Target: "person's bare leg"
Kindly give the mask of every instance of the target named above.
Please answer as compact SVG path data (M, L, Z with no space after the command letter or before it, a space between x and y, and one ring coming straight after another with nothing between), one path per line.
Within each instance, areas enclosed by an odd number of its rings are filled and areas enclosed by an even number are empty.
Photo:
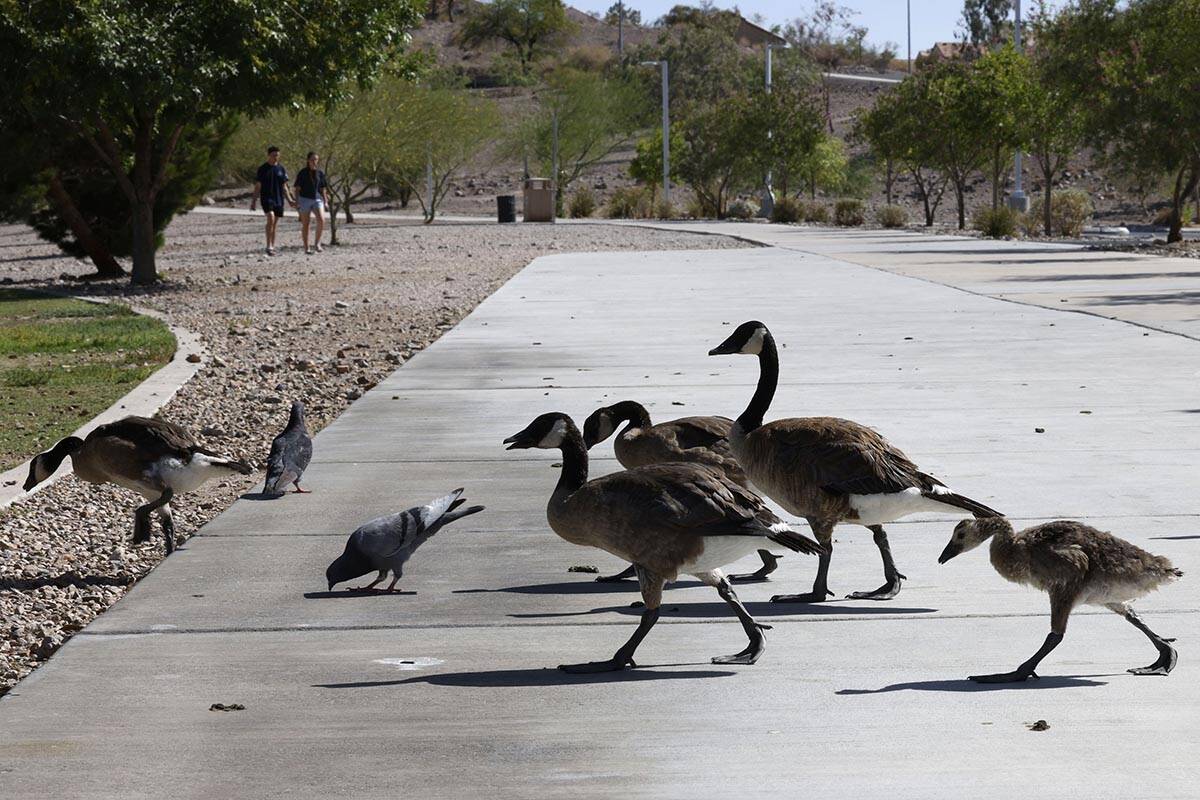
M300 212L299 217L300 217L302 238L303 247L306 254L309 252L309 238L310 216L310 212Z
M324 221L322 207L315 207L312 213L315 217L316 223L316 228L314 240L314 248L319 251L322 249L322 240L324 229Z
M265 217L265 232L266 246L269 251L273 246L273 237L274 229L273 224L274 216L272 212L266 211L264 215Z

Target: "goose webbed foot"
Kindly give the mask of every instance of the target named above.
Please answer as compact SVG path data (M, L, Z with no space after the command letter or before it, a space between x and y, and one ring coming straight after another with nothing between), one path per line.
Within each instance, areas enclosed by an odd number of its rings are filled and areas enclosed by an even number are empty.
M632 658L623 658L618 655L606 661L588 662L576 664L559 665L558 670L572 674L588 674L619 671L637 666Z
M892 599L899 593L902 585L902 581L907 577L897 572L893 577L884 584L875 590L871 591L867 591L853 592L847 595L845 599L855 599L883 601Z
M821 591L814 590L806 593L798 594L794 594L776 595L771 598L771 602L776 603L820 603L825 602L830 598L834 596L833 593L827 590Z
M1174 640L1165 640L1160 649L1159 659L1149 666L1129 669L1128 672L1135 675L1155 675L1166 676L1173 670L1178 660L1177 650L1165 642Z
M729 575L728 578L731 582L747 582L766 581L768 575L776 570L780 557L774 554L761 549L758 553L763 562L761 567L753 573L733 575Z
M631 565L621 572L606 576L598 576L594 581L602 583L612 583L619 582L636 577L636 568Z
M1020 668L1012 672L969 676L969 680L979 683L987 683L991 684L1000 683L1014 683L1023 682L1031 678L1036 679L1039 677L1033 670L1025 670Z
M745 649L734 655L713 657L710 661L714 664L752 665L760 658L765 649L765 638L760 633L753 638Z

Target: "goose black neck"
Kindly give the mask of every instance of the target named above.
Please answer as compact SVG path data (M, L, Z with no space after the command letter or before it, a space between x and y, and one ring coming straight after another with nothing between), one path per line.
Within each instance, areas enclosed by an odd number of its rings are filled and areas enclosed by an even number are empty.
M51 473L58 469L64 459L68 456L79 450L83 444L83 440L73 436L65 438L57 443L51 450L46 453L47 467Z
M762 425L764 417L771 403L777 387L779 372L778 354L773 336L766 331L763 336L762 347L759 353L760 377L755 391L745 411L738 417L737 422L743 432L748 432Z
M651 421L648 413L644 406L635 401L620 401L609 408L610 415L614 423L631 422L633 427L644 428L650 427Z
M588 476L588 460L587 451L581 434L575 426L571 424L560 446L563 460L560 477L554 493L571 492L586 484Z

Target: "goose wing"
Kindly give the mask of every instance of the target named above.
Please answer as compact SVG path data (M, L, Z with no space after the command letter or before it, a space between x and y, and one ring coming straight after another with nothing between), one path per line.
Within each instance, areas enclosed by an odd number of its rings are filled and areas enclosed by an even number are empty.
M715 470L698 464L674 463L641 467L599 478L587 484L588 495L606 508L602 509L632 527L704 536L733 535L767 536L772 526L782 522L758 497Z
M193 435L180 426L162 420L130 416L117 421L99 426L87 438L118 440L136 451L141 457L151 461L164 457L177 457L187 459L196 453L215 455L199 446Z
M722 444L725 452L728 452L728 437L733 421L727 418L715 416L705 417L685 417L655 426L656 430L660 429L674 440L679 449L684 450L696 448L718 449Z
M879 494L899 492L913 487L928 491L941 482L919 470L907 456L872 429L851 421L833 418L812 418L780 421L763 426L752 433L753 446L769 448L773 462L805 483L838 494Z

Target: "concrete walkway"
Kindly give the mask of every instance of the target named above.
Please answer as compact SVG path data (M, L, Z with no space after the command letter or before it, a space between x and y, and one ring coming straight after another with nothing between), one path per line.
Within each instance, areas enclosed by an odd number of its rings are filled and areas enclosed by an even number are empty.
M780 247L958 287L971 292L1014 302L1117 319L1200 339L1200 261L1194 258L1161 256L1088 249L1078 244L1045 244L1027 241L1004 241L898 230L865 230L704 221L618 223L732 236L769 246Z
M1013 304L809 252L768 248L741 251L563 255L539 259L320 434L307 482L315 494L237 503L0 702L0 796L30 798L632 797L1011 798L1017 795L1194 798L1200 691L1200 504L1194 468L1200 442L1199 345L1191 339L1091 316ZM1110 612L1082 611L1036 681L1013 688L975 686L966 674L1012 668L1040 645L1048 626L1044 596L1001 581L980 551L937 565L953 520L926 516L890 527L898 565L910 578L896 600L879 604L838 600L814 608L771 606L770 594L808 588L813 559L789 555L772 581L739 590L751 611L772 624L766 656L754 667L713 666L707 658L742 648L744 634L712 590L686 580L667 594L664 617L639 652L640 669L614 675L566 677L554 664L609 656L636 624L633 587L605 587L566 569L580 563L615 569L612 558L563 543L547 530L543 508L557 476L552 452L505 452L499 441L548 409L584 416L598 404L628 397L645 401L657 417L741 411L758 376L752 358L705 356L739 321L766 320L782 343L782 386L770 415L837 414L877 426L925 468L1023 523L1063 516L1084 518L1174 559L1190 576L1141 604L1149 625L1180 640L1181 664L1170 678L1139 678L1123 671L1153 661L1154 651L1137 631ZM322 571L364 519L424 501L458 485L489 510L441 533L411 561L403 586L416 594L365 597L327 596ZM880 562L867 530L840 527L831 583L839 594L880 584ZM594 472L615 469L608 444L597 447ZM929 249L927 238L897 239L891 249ZM830 251L860 242L823 234ZM243 703L245 711L209 712L212 703Z

